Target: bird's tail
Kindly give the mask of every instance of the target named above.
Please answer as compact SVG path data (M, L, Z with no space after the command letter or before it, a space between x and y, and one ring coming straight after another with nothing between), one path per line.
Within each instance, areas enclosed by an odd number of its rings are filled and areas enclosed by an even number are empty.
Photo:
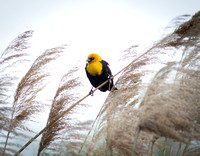
M113 83L113 79L109 79L109 89L107 90L111 91L118 90Z

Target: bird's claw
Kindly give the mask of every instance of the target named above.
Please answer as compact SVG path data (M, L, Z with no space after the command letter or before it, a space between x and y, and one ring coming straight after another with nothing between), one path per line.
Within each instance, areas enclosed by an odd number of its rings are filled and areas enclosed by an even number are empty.
M93 96L94 92L91 88L91 92L90 90L89 95Z

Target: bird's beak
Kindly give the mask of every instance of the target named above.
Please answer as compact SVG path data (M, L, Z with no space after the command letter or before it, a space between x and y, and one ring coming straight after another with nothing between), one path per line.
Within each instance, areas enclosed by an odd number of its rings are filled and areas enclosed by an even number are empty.
M93 60L90 58L89 58L85 61L90 62Z
M86 60L89 64L93 59L94 61L94 57L90 57L92 58L89 58Z

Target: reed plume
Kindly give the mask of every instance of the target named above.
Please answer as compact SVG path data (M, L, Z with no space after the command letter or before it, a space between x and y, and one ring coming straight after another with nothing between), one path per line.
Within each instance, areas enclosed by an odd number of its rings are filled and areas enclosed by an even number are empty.
M184 23L168 37L167 37L167 43L163 42L162 44L165 49L172 49L179 53L179 60L173 63L171 62L166 66L160 69L156 74L148 88L140 108L140 121L138 125L141 130L153 132L157 135L161 137L162 136L173 139L177 141L182 142L187 144L187 146L192 146L190 140L199 140L200 134L199 110L200 106L199 104L200 94L199 86L195 84L199 84L199 56L198 52L199 50L200 22L199 18L200 16L200 12L198 12L189 21ZM169 37L170 37L171 41L168 41Z
M159 41L156 42L142 54L135 53L135 55L132 55L134 62L125 69L123 73L119 78L116 84L120 91L110 93L105 103L105 107L101 115L101 121L99 124L99 129L95 135L98 139L94 141L94 150L99 144L99 140L102 140L105 136L105 146L100 152L106 155L141 155L148 154L152 155L155 147L163 148L166 153L167 146L156 141L161 137L165 137L184 144L185 148L184 153L187 153L187 147L192 147L192 140L198 143L200 136L199 112L200 108L199 101L200 97L199 78L199 54L200 18L200 12L197 12L190 20L180 25L176 30ZM180 18L188 18L188 15L185 15ZM128 49L131 53L134 47ZM139 131L139 137L137 134ZM179 151L180 153L184 151Z
M66 147L65 151L68 153L74 154L78 152L78 148L80 148L80 144L84 138L85 134L81 134L80 132L84 130L84 131L88 130L91 123L90 121L82 122L77 122L73 115L77 113L77 109L81 108L86 105L79 104L79 105L68 112L57 118L57 116L61 114L69 108L78 98L79 97L77 93L75 93L81 85L80 78L77 74L78 70L78 67L74 67L66 74L65 74L61 80L55 96L53 100L52 105L47 123L47 126L52 125L44 131L40 144L38 152L38 156L42 151L42 154L49 153L54 153L54 155L61 155L59 154L58 150L54 150L60 148Z
M152 131L161 136L169 137L179 141L187 142L187 141L195 139L199 139L200 133L199 111L200 109L199 101L200 97L200 89L198 85L199 83L199 59L200 57L198 51L199 51L200 19L199 21L200 11L193 16L191 20L181 25L178 29L174 31L173 35L176 35L175 40L165 44L165 48L175 47L177 51L181 51L180 57L180 61L173 64L167 66L159 70L153 80L149 86L145 96L142 103L140 119L140 123L139 125L141 129Z
M50 74L50 73L45 71L46 66L48 65L54 60L60 56L63 51L64 47L56 47L58 48L53 48L46 51L40 56L37 58L26 74L19 83L15 93L11 117L9 124L10 124L5 145L4 150L6 150L7 143L11 132L20 132L19 130L24 131L28 131L32 133L31 129L25 126L22 123L30 119L31 116L39 112L44 107L42 102L37 101L37 95L44 89L47 84L45 81ZM26 138L30 138L26 135L21 135ZM17 131L16 130L17 127Z
M0 144L0 154L4 155L3 154L5 148L1 146L4 145L4 140L6 140L5 132L9 132L10 122L10 116L12 112L11 96L12 97L13 96L16 85L19 79L19 77L16 73L20 71L20 69L21 65L29 60L28 55L27 49L31 47L29 41L33 35L33 31L31 30L25 32L21 34L11 42L7 48L5 49L0 58L0 87L0 128L1 126L0 131L1 137ZM8 151L13 152L14 150L15 149L9 148ZM16 146L18 145L14 144L12 145Z

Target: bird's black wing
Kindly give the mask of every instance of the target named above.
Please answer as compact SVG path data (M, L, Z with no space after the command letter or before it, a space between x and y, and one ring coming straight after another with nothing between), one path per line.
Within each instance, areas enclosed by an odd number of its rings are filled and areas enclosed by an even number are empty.
M111 91L109 90L111 90L113 86L113 82L112 73L109 67L109 65L106 61L102 60L101 62L103 66L103 68L102 73L103 71L102 76L104 76L103 80L104 78L104 81L109 80L108 83L103 86L102 89L103 91L103 89Z
M112 73L109 67L109 64L104 60L101 61L101 62L103 66L103 74L105 74L107 78L111 78L112 77Z

